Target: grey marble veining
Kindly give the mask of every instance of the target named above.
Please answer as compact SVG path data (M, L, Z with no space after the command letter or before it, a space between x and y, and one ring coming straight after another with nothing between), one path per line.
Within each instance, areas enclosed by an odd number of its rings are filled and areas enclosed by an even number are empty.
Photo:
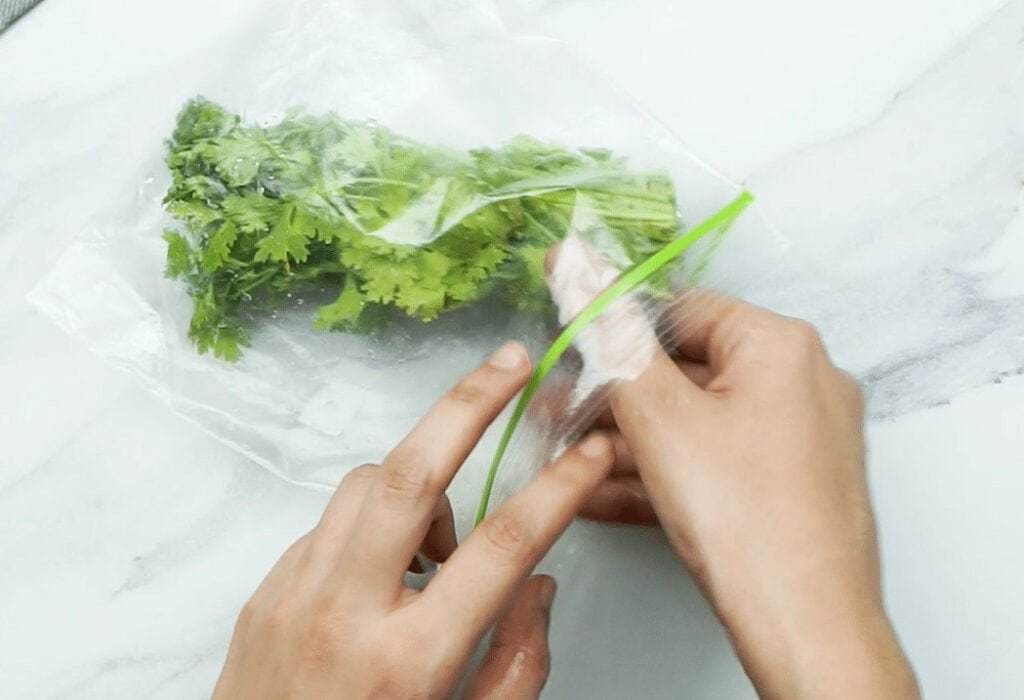
M764 196L768 209L779 208L778 223L796 242L789 258L766 284L765 298L772 306L816 320L839 362L860 377L869 392L874 416L891 417L912 409L947 402L960 391L1024 372L1024 283L989 289L993 274L1013 274L1021 262L1009 246L1019 238L1024 194L1024 5L1007 5L966 41L894 98L879 117L851 134L796 153L752 175L751 185ZM1000 257L997 246L1009 249Z
M41 0L0 0L0 33L18 19Z

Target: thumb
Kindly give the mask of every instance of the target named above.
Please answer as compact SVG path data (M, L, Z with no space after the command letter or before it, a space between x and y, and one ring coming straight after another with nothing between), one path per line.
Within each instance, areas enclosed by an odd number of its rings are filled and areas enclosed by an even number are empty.
M708 399L706 393L678 367L662 348L658 347L646 368L633 379L616 381L610 388L609 401L615 422L629 446L635 451L646 452L643 448L646 442L663 437L659 428L663 427L674 433L679 432L678 418Z
M536 698L546 682L549 670L549 650L547 637L550 611L556 588L554 580L547 576L537 575L526 580L496 624L487 653L470 684L465 697L469 700L492 700Z

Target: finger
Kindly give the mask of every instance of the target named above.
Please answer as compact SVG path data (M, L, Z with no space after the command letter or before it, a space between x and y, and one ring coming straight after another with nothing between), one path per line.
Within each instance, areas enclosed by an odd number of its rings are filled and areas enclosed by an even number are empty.
M627 439L655 414L666 414L664 402L652 401L651 396L671 399L673 404L685 393L694 394L701 393L699 387L685 377L665 352L643 307L635 297L626 296L618 300L579 332L574 341L584 361L584 366L602 367L603 376L631 377L612 384L610 404L617 423L625 431ZM545 267L550 292L563 322L578 315L588 302L609 285L616 276L616 269L594 248L578 236L567 236L549 251ZM622 425L623 415L630 424L628 428ZM617 402L621 402L625 414L621 415Z
M637 477L630 479L609 479L602 483L580 511L579 516L586 519L610 523L647 526L658 526L659 521L643 484Z
M614 424L614 419L612 419L610 429L600 431L612 441L614 456L614 462L608 478L637 477L636 461L628 444Z
M528 404L526 411L531 420L541 422L550 421L553 417L563 415L569 403L573 388L573 383L571 377L550 374L540 386Z
M425 559L427 563L443 563L457 546L457 539L453 514L448 496L443 496L438 502L431 522L423 542L418 552L408 566L407 570L413 573L424 573L426 570L421 559Z
M690 381L700 388L705 389L713 378L713 374L709 365L704 362L698 362L680 358L675 358L675 364Z
M665 355L651 319L638 295L624 295L602 311L589 323L580 328L572 343L583 359L583 372L590 370L605 381L617 377L633 377L653 358ZM563 324L577 317L589 304L618 277L618 269L587 241L575 234L566 237L550 253L547 280L552 299L559 311L559 319Z
M426 535L419 551L434 563L444 563L457 548L457 537L453 513L448 496L443 496L438 502Z
M706 388L713 377L710 367L705 363L679 358L672 358L676 365L695 385L702 389ZM613 412L609 406L598 415L591 427L608 430L617 428Z
M550 610L557 587L550 577L540 575L530 577L524 582L508 607L496 624L486 655L469 685L465 696L467 700L537 698L545 683L550 668L548 638Z
M615 459L610 475L611 478L633 477L637 477L637 467L635 459L624 437L617 431L607 433L612 441L614 451Z
M710 378L701 370L696 382L687 375L686 370L696 373L703 356L683 354L682 368L666 353L660 343L655 343L649 348L651 359L641 373L631 379L614 382L611 387L609 403L617 425L627 440L631 442L648 432L651 426L664 426L667 416L677 415L680 404L700 404L705 394L699 382L704 382ZM697 293L691 291L681 295L668 314L668 322L685 336L687 329L687 309L704 309L704 305L699 302Z
M530 363L524 348L517 343L508 342L442 396L406 437L385 459L361 510L346 553L349 572L356 572L367 589L394 594L400 589L402 576L426 535L437 503L453 477L486 428L524 384L530 370Z
M598 429L613 429L617 427L615 423L614 415L610 407L607 407L598 415L591 427Z
M461 619L462 623L456 633L466 648L470 648L496 617L509 597L564 530L610 470L613 454L609 440L601 434L592 434L539 473L536 477L489 516L467 537L427 587L420 600L433 617L429 624L443 624L446 620Z
M364 464L348 472L342 479L327 505L318 523L309 535L310 539L308 557L314 565L333 568L347 544L359 514L373 483L379 472L379 466L374 464Z
M679 296L667 313L667 322L673 330L675 344L681 355L691 360L704 361L710 366L712 374L718 374L728 364L730 357L743 345L750 329L763 326L779 324L784 317L720 292L704 289L690 289Z
M316 527L322 533L340 533L346 529L346 525L354 521L374 481L379 473L380 465L367 463L355 468L346 473L339 483L327 505Z
M680 427L676 418L681 412L699 414L711 397L685 375L660 348L646 369L634 379L617 381L611 387L609 395L610 405L620 432L630 445L635 446L657 434L677 431Z

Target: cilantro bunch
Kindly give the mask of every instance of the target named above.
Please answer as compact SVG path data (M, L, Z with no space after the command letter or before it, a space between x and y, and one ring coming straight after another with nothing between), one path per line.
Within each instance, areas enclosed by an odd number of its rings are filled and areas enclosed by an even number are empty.
M167 248L166 276L183 280L195 305L188 333L199 350L233 361L248 342L247 327L285 298L325 287L337 292L336 298L316 309L316 328L365 332L402 314L428 321L443 312L498 292L517 307L543 309L550 305L543 272L544 254L567 233L579 206L606 232L624 266L645 259L678 233L674 188L665 173L631 173L623 160L602 149L568 150L519 135L497 149L477 149L465 154L417 143L371 122L345 120L334 114L311 115L295 110L273 126L252 125L213 102L197 97L183 106L168 145L166 163L173 178L163 204L182 226L164 231Z

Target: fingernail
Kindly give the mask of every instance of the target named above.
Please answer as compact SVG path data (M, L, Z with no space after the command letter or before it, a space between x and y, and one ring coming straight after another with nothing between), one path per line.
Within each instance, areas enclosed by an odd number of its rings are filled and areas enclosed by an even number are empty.
M504 370L510 370L519 367L524 361L525 352L520 344L514 341L508 341L496 350L489 358L489 364L496 368Z
M540 603L544 608L549 609L553 602L557 589L557 585L554 579L550 577L544 577L540 593Z
M593 434L586 437L579 445L580 452L586 457L593 459L601 459L607 455L609 447L608 441L602 434Z

